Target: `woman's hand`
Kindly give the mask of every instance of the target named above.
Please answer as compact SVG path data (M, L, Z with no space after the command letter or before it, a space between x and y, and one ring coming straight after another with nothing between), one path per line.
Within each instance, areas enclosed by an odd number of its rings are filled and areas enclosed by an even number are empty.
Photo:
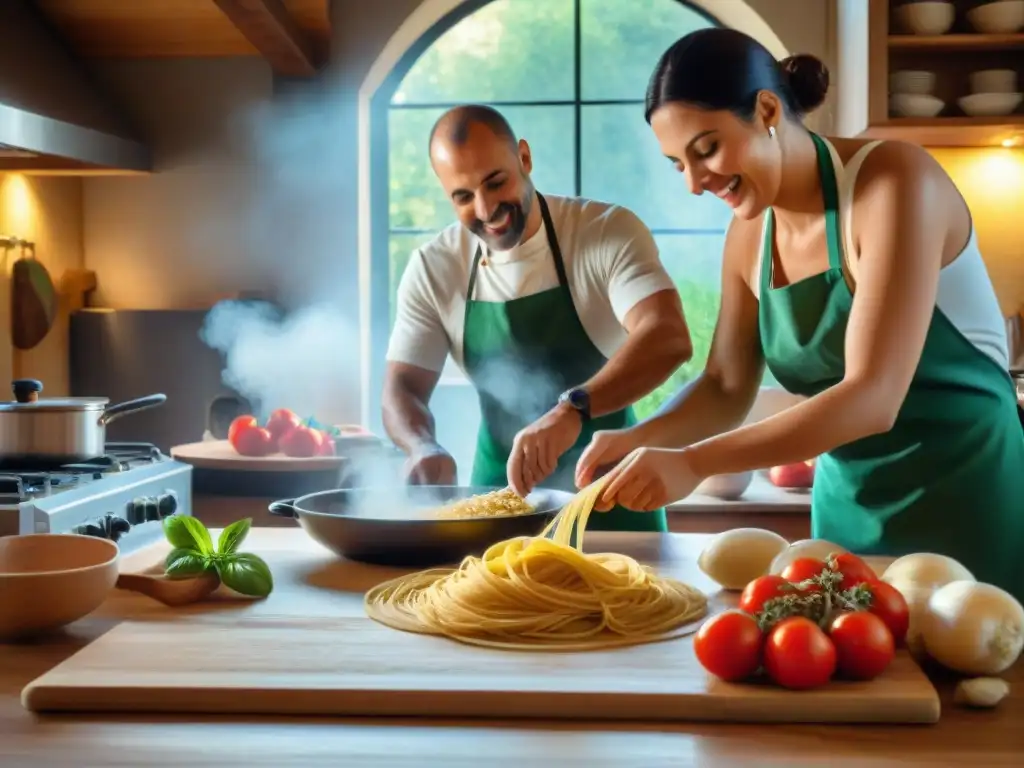
M625 457L641 445L639 437L633 427L623 429L599 431L594 433L590 442L578 460L575 475L576 488L582 489L616 465Z
M689 496L704 478L699 476L691 465L689 450L683 449L638 448L631 453L606 476L606 485L595 507L598 511L607 511L617 505L636 511L651 511Z

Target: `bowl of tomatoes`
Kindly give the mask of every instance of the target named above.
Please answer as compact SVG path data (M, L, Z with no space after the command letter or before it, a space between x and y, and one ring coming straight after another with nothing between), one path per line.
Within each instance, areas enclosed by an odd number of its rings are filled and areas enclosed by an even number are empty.
M339 446L378 442L374 435L358 425L325 425L312 418L303 420L292 410L281 408L273 411L262 424L256 416L249 414L238 416L232 421L228 430L228 440L231 446L239 455L253 457L280 455L293 458L307 458L336 455Z
M715 615L704 622L694 637L694 653L705 670L726 682L767 681L791 690L818 688L836 680L871 680L883 675L906 639L909 622L909 608L900 591L880 579L866 562L851 553L836 553L823 560L809 557L796 558L779 574L762 575L749 583L742 592L737 607Z

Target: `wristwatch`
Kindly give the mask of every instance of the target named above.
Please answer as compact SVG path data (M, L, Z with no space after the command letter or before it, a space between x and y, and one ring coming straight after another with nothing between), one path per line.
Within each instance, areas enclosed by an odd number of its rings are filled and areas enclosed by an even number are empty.
M588 421L591 417L590 410L590 397L588 392L582 387L576 387L563 392L558 399L559 404L567 404L578 412L584 422Z

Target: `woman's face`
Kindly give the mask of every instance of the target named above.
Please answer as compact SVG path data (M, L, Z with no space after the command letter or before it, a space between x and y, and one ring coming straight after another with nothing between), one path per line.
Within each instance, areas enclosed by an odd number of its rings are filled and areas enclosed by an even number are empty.
M757 110L752 121L744 121L728 111L711 111L680 102L668 103L655 110L651 117L651 125L662 151L685 177L691 192L698 195L708 192L724 200L732 209L738 219L754 219L776 199L781 179L781 154L779 146L782 117L777 100L773 95L765 94L758 101ZM768 125L776 128L775 138L769 135Z

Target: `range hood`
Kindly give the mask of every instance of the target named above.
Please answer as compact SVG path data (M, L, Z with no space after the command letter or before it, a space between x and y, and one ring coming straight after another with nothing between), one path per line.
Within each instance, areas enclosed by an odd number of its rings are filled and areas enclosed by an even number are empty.
M19 171L79 174L148 172L153 169L149 149L134 137L127 123L106 100L89 76L30 0L0 0L0 171Z

